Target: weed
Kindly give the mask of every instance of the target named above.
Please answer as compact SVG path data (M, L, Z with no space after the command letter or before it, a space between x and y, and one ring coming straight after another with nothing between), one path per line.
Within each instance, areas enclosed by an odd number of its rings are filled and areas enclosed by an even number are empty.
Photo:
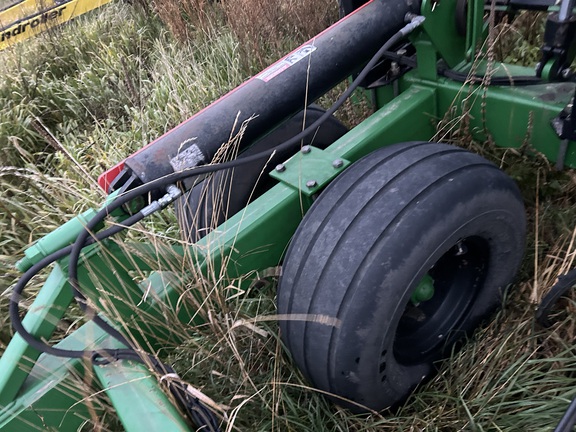
M223 0L216 2L205 0L170 0L155 4L156 12L178 40L196 42L199 36L212 35L221 31L222 26L229 28L239 43L240 57L244 71L253 73L263 68L276 59L278 53L286 52L314 36L336 20L338 11L336 3L331 0L323 0L312 2L305 0L283 0L279 2L272 2L264 0Z
M224 0L222 3L227 22L240 43L245 65L253 70L260 70L276 59L277 53L286 52L314 36L334 22L337 16L334 2L327 0L322 0L313 3L306 0L287 0L279 2L271 2L264 0Z
M541 329L533 320L534 304L564 271L574 266L574 172L557 173L541 160L521 151L498 150L485 143L472 143L465 127L449 138L483 152L517 179L526 201L532 233L528 241L529 253L515 288L510 290L502 311L462 349L438 365L439 375L424 385L398 411L356 416L331 404L309 385L292 363L279 338L275 316L275 268L261 283L250 285L245 278L230 278L214 267L201 276L193 248L183 241L171 210L131 229L120 243L130 258L144 261L178 286L176 301L161 302L157 310L141 307L159 294L144 290L137 296L116 287L114 278L100 268L87 268L86 273L101 281L89 298L109 316L121 316L120 309L140 318L142 327L127 318L121 324L131 338L176 367L183 377L211 398L228 417L228 430L272 431L527 430L551 430L572 397L576 367L571 343L576 336L573 300L568 298L558 305L552 329ZM159 18L150 13L150 4L142 0L136 10L121 4L109 5L114 14L95 13L59 31L2 54L4 82L0 87L0 267L5 275L0 282L0 294L9 288L18 276L12 266L27 245L101 199L103 194L93 185L96 175L166 131L241 82L251 71L325 27L336 15L336 4L295 0L268 2L239 0L163 2L155 5ZM82 313L72 308L59 323L60 329L52 341L58 340L83 323ZM0 296L0 353L10 338L6 296ZM87 384L83 391L94 403L98 414L111 412L100 392ZM120 430L115 421L90 421L84 429ZM152 325L163 330L156 344L143 344ZM177 315L181 310L197 311L197 322L182 323ZM136 285L150 275L149 271L133 273L119 266ZM156 249L152 257L145 254L132 243L144 240ZM514 53L531 63L534 47ZM110 256L103 256L104 269L116 265ZM44 278L45 274L31 285L31 297ZM346 120L353 125L358 114L352 113ZM176 253L180 246L186 246L187 254Z

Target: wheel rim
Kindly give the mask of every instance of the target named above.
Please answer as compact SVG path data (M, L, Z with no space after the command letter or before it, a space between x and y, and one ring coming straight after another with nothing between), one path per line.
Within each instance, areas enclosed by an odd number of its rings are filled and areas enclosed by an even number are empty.
M429 300L414 304L410 300L405 307L398 323L393 346L394 354L398 362L409 365L432 359L443 353L444 349L461 336L466 329L461 328L461 324L469 313L484 282L489 255L488 241L479 237L470 237L460 241L446 252L430 269L426 277L432 277L435 292Z

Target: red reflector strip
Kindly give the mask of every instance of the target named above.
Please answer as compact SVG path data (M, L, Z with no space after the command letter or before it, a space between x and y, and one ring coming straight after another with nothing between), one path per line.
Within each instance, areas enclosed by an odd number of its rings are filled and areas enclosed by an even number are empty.
M113 181L120 173L124 167L124 162L120 162L120 163L103 173L98 177L98 183L101 188L108 193L110 186Z

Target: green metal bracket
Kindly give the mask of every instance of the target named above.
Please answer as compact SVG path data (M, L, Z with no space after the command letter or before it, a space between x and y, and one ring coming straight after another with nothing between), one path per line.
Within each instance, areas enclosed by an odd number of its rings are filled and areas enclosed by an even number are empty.
M449 67L453 68L464 59L463 55L466 47L466 39L458 33L456 23L456 1L423 0L421 10L422 15L426 18L423 25L426 34L426 38L430 40L432 49L437 50L439 54L445 61ZM416 39L423 39L419 35ZM419 69L420 67L420 54L419 56Z
M486 34L486 27L483 19L485 2L484 0L469 0L467 8L467 27L466 40L465 59L468 61L472 61L475 59L478 46L484 38Z
M46 355L42 355L36 361L33 368L28 370L22 384L10 381L16 394L9 403L1 403L0 416L0 430L19 432L31 430L42 430L54 432L80 430L81 425L90 419L90 410L97 416L101 416L103 412L102 406L94 403L90 395L97 391L89 388L82 377L84 370L84 362L80 359L64 359ZM59 343L55 347L69 349L77 349L81 347L94 347L94 342L101 342L113 347L113 341L108 340L106 335L92 323L88 323ZM12 341L6 352L13 347ZM3 395L6 388L2 387ZM2 364L2 371L6 370Z
M437 68L438 60L438 54L432 42L425 37L417 37L413 42L418 54L418 64L417 69L419 74L422 79L433 81L437 80L438 76Z
M30 333L39 338L50 339L56 328L59 321L63 316L73 299L72 293L67 284L66 278L60 266L56 265L32 304L23 320L23 325ZM0 360L0 407L6 406L13 401L40 353L31 347L18 335L14 335Z
M317 148L307 145L302 148L300 152L283 164L278 165L274 171L270 173L271 176L281 182L297 190L307 197L311 197L324 187L330 182L351 163L348 160L334 157L329 153Z
M166 430L175 431L191 431L190 427L157 384L157 379L142 365L127 361L119 362L105 366L95 366L93 370L97 383L87 383L85 377L90 375L86 369L92 367L81 359L62 359L46 355L42 355L31 369L15 399L0 409L0 430L19 432L30 430L63 431L80 430L88 422L97 421L102 418L107 409L97 398L100 388L104 390L113 404L126 431ZM55 346L65 349L93 348L97 346L104 346L112 348L124 348L92 323L89 322Z

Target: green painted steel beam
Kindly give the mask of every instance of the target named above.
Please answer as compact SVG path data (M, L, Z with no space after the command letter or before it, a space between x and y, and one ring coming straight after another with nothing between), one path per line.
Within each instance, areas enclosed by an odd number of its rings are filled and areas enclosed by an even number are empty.
M376 93L377 103L383 106L371 116L353 129L325 150L333 155L353 162L375 150L384 146L407 141L427 141L435 134L436 130L437 109L436 92L433 88L414 85L387 103L380 93Z
M61 267L56 265L32 304L23 320L24 327L32 334L39 338L50 339L57 326L73 299L72 293L67 286L67 282ZM0 360L0 407L6 406L13 400L22 384L26 379L30 370L41 353L31 347L16 333L9 343Z
M192 430L190 426L184 419L182 415L159 387L157 379L141 364L130 361L123 361L107 365L94 367L94 371L106 393L115 408L119 418L126 431L155 431L188 432Z
M409 73L402 79L401 86L409 94L414 91L414 86L425 88L435 92L437 106L429 112L441 113L435 115L434 123L442 121L446 124L451 124L454 130L463 125L467 125L467 133L480 142L492 143L497 146L505 148L523 148L528 152L544 154L550 161L557 162L561 141L554 130L551 123L560 113L569 102L574 93L575 83L551 83L527 86L495 86L465 85L442 77L436 82L421 79L414 73ZM564 166L576 168L576 143L570 142L564 160ZM516 67L515 71L528 71Z
M110 266L108 270L83 269L83 290L90 294L103 293L103 286L126 283L129 288L127 293L115 288L115 294L139 303L138 314L133 313L122 320L128 328L145 329L146 346L153 347L165 343L167 321L156 319L162 310L160 303L175 307L181 294L183 281L172 273L153 272L135 288L130 269L141 267L147 271L156 263L158 268L178 266L183 269L193 262L189 272L220 275L226 273L227 277L233 278L278 265L290 239L312 201L304 198L302 192L292 186L280 183L189 249L179 247L163 249L152 245L128 245L124 248L109 242L105 243L106 249L95 247L83 261L83 267ZM0 410L0 430L5 431L18 431L22 421L39 428L50 426L37 414L50 407L55 414L50 427L70 430L88 419L86 402L77 394L66 394L62 391L69 369L80 370L84 368L79 360L64 360L42 355L32 371L41 370L47 374L31 373L13 402ZM343 137L325 151L316 153L313 157L319 157L334 170L332 164L337 158L355 160L376 148L398 141L414 139L425 139L434 131L430 120L435 103L434 91L427 89L414 89L380 110L373 116ZM60 343L68 348L83 350L94 346L109 347L111 342L98 328L89 323ZM105 388L121 381L123 376L144 373L132 369L131 365L119 364L116 368L96 372ZM130 407L118 393L112 392L110 397L121 418ZM167 430L173 430L174 418L169 414L159 416L158 422ZM179 320L187 324L193 319L195 311L185 310L177 314ZM157 410L157 401L143 399L140 411ZM128 431L142 431L129 417L123 420ZM156 389L152 382L147 381L141 388L136 381L131 392L145 392L148 385ZM144 298L146 287L150 287L154 294ZM64 416L68 423L58 424L58 416ZM399 114L403 112L412 114L411 119ZM177 341L177 334L167 336ZM302 171L295 164L291 169ZM74 407L71 401L78 401Z
M67 431L80 430L82 425L91 420L89 406L97 416L103 416L103 407L97 402L95 397L90 397L98 390L88 388L82 378L84 367L83 360L77 359L59 358L43 354L39 357L14 399L8 404L3 404L0 411L0 428L3 432L44 431ZM60 342L57 347L67 349L79 349L91 347L98 343L108 343L112 345L113 341L92 323L88 323Z
M110 365L94 367L93 371L97 380L91 386L87 386L84 378L86 366L92 367L82 359L64 359L42 354L31 370L16 399L0 410L0 430L8 432L17 432L38 430L51 431L80 430L83 425L100 420L109 407L103 405L96 395L103 390L109 397L126 431L166 430L175 431L190 431L190 427L157 384L157 380L143 365L129 361L118 362ZM55 346L64 349L89 349L99 346L114 348L124 347L111 338L91 322L86 324Z

